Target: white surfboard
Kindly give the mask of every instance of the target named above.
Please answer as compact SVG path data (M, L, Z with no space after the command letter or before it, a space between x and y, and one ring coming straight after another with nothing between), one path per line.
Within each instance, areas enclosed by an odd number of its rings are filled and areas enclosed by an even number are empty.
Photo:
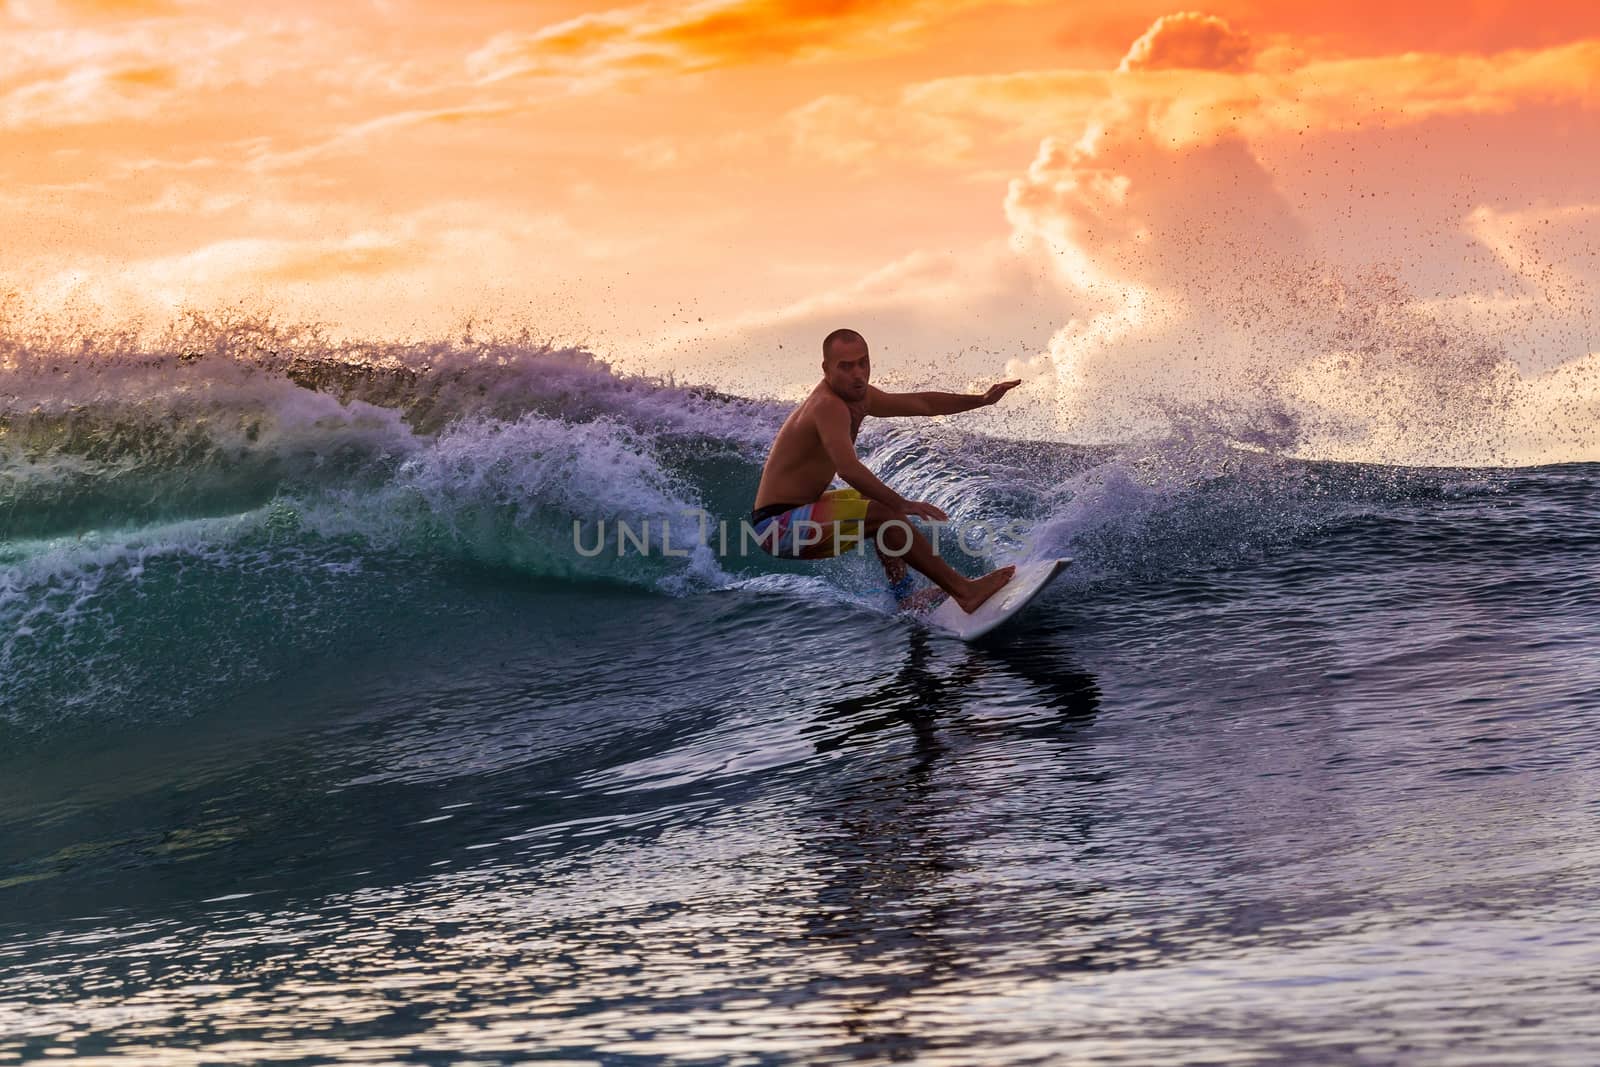
M1070 558L1040 560L1019 564L1011 579L973 613L964 612L953 599L946 599L924 618L927 624L969 642L988 633L1027 607L1070 562Z

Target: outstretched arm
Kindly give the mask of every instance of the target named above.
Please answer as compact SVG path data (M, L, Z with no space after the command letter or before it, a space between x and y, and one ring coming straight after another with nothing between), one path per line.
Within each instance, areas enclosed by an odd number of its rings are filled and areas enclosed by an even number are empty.
M960 394L941 392L888 393L869 385L867 399L867 414L878 417L923 416L954 414L997 403L1009 390L1020 384L1020 379L996 383L982 394Z

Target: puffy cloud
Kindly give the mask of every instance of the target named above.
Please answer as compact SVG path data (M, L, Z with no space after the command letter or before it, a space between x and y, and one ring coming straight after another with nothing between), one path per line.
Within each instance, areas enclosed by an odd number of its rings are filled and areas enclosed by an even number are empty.
M1471 112L1554 98L1584 104L1591 44L1495 57L1392 57L1302 67L1286 72L1148 69L1165 64L1215 62L1221 45L1188 39L1189 51L1162 52L1167 29L1159 22L1133 51L1127 72L1109 74L1093 107L1074 101L1059 110L1026 175L1011 182L1005 207L1017 243L1046 252L1083 311L1053 336L1042 359L1017 362L1017 371L1054 370L1060 427L1079 439L1119 439L1191 420L1242 440L1351 459L1478 463L1593 454L1595 434L1580 417L1595 410L1600 389L1551 398L1582 377L1567 368L1588 358L1576 311L1592 305L1594 284L1565 268L1534 269L1536 240L1544 240L1546 264L1581 262L1590 216L1586 206L1511 217L1481 210L1463 223L1479 234L1548 315L1566 307L1567 343L1553 344L1546 320L1539 358L1518 359L1504 313L1519 302L1500 299L1490 323L1469 321L1444 303L1422 299L1403 279L1379 269L1354 274L1331 266L1318 247L1339 234L1311 231L1258 158L1251 136L1282 131L1312 112L1340 122L1372 103L1365 76L1397 70L1398 93L1384 95L1403 114L1454 109ZM1049 111L1039 76L1020 76L980 88L1043 119ZM1082 90L1094 84L1069 71L1061 81ZM1550 228L1551 217L1570 219L1572 226Z
M1018 243L1048 251L1063 285L1081 295L1085 314L1054 334L1047 351L1059 379L1060 421L1082 437L1114 438L1151 427L1169 397L1229 394L1256 375L1258 363L1253 347L1240 341L1238 299L1250 286L1243 268L1289 263L1305 254L1307 234L1246 143L1236 137L1206 145L1165 146L1146 137L1144 116L1123 114L1118 122L1110 115L1075 143L1046 139L1025 177L1013 181L1005 205Z
M1119 65L1119 71L1182 69L1195 69L1233 71L1246 69L1250 64L1252 48L1247 35L1237 32L1222 18L1197 12L1182 12L1160 17L1143 36L1137 39Z
M1142 118L1128 115L1121 123L1107 120L1073 144L1047 138L1024 178L1011 182L1005 210L1019 238L1042 241L1055 253L1069 280L1081 287L1135 284L1164 286L1197 296L1226 283L1229 268L1240 261L1296 254L1303 244L1303 232L1291 209L1243 140L1231 138L1209 144L1168 147L1145 136Z

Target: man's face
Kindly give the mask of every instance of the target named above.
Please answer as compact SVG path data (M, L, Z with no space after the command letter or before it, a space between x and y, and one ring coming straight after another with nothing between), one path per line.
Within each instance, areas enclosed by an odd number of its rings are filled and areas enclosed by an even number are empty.
M862 342L835 342L830 348L829 356L824 360L823 367L826 382L835 393L847 401L859 401L865 399L870 378L870 367L867 346Z

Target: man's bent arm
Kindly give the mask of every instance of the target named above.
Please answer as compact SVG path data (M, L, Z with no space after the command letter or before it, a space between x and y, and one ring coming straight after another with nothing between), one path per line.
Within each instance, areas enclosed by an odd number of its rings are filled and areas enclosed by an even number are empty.
M908 501L875 476L858 457L849 434L850 417L848 409L842 401L824 402L817 406L815 417L821 442L840 477L848 484L870 499L875 500L898 511L906 507Z

